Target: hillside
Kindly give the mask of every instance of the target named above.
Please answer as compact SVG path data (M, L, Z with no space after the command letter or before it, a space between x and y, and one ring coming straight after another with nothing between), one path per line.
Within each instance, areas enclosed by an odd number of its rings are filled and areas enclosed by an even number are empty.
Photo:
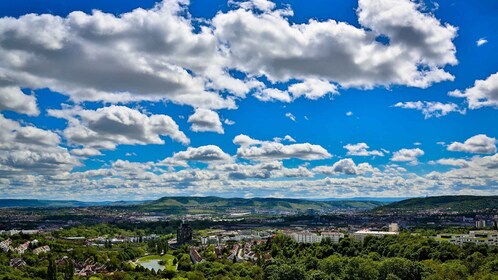
M417 198L413 198L381 206L374 209L373 211L379 212L406 211L415 211L435 209L449 211L467 211L491 209L498 209L498 196L437 196L435 197Z
M384 202L374 201L358 201L350 200L328 201L315 201L300 199L264 198L251 198L249 199L239 198L201 197L163 197L163 198L143 204L138 209L145 211L155 211L177 213L212 213L227 210L246 211L257 209L264 210L287 211L294 211L299 210L304 211L308 209L321 210L354 209L368 210L385 204Z

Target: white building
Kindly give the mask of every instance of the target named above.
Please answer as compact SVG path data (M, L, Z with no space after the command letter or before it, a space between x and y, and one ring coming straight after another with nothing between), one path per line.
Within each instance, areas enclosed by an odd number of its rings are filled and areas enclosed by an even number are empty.
M456 234L452 235L448 235L440 234L436 236L440 240L446 240L452 243L460 246L466 243L482 244L498 246L498 231L484 231L470 231L469 234L463 234L458 235Z
M50 252L50 247L47 245L40 247L33 250L33 253L37 255L41 253L45 253Z
M320 236L314 233L306 232L297 232L299 233L294 233L290 234L291 238L292 238L298 243L317 243L321 242L322 238L322 236Z
M387 231L392 232L399 232L399 227L397 223L392 223L388 225L389 230Z
M486 221L484 220L479 220L477 221L476 222L476 228L485 228L486 226Z

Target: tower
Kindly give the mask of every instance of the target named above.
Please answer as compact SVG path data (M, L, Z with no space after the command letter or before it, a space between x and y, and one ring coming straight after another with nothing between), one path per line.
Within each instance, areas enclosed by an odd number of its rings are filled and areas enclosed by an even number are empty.
M182 219L182 222L178 228L177 231L177 243L181 245L188 242L192 240L192 228L186 223Z

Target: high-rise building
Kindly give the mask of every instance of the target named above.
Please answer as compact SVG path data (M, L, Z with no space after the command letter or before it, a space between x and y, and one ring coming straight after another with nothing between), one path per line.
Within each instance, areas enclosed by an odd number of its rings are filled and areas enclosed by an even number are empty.
M485 228L486 226L486 221L484 220L479 220L477 221L476 222L476 228Z
M177 243L181 245L188 242L192 240L192 229L188 224L183 221L182 220L182 224L178 227L177 232Z

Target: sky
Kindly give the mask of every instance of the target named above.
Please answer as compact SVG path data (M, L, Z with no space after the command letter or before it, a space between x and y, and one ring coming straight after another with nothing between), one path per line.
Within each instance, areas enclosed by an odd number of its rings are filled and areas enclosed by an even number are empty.
M58 0L50 1L29 0L25 1L0 1L0 198L74 199L88 201L156 199L165 196L280 197L298 198L411 197L466 194L496 196L498 188L498 32L498 2L493 0L475 1L456 0L440 1L380 0L339 1L197 0L132 1L128 0Z

